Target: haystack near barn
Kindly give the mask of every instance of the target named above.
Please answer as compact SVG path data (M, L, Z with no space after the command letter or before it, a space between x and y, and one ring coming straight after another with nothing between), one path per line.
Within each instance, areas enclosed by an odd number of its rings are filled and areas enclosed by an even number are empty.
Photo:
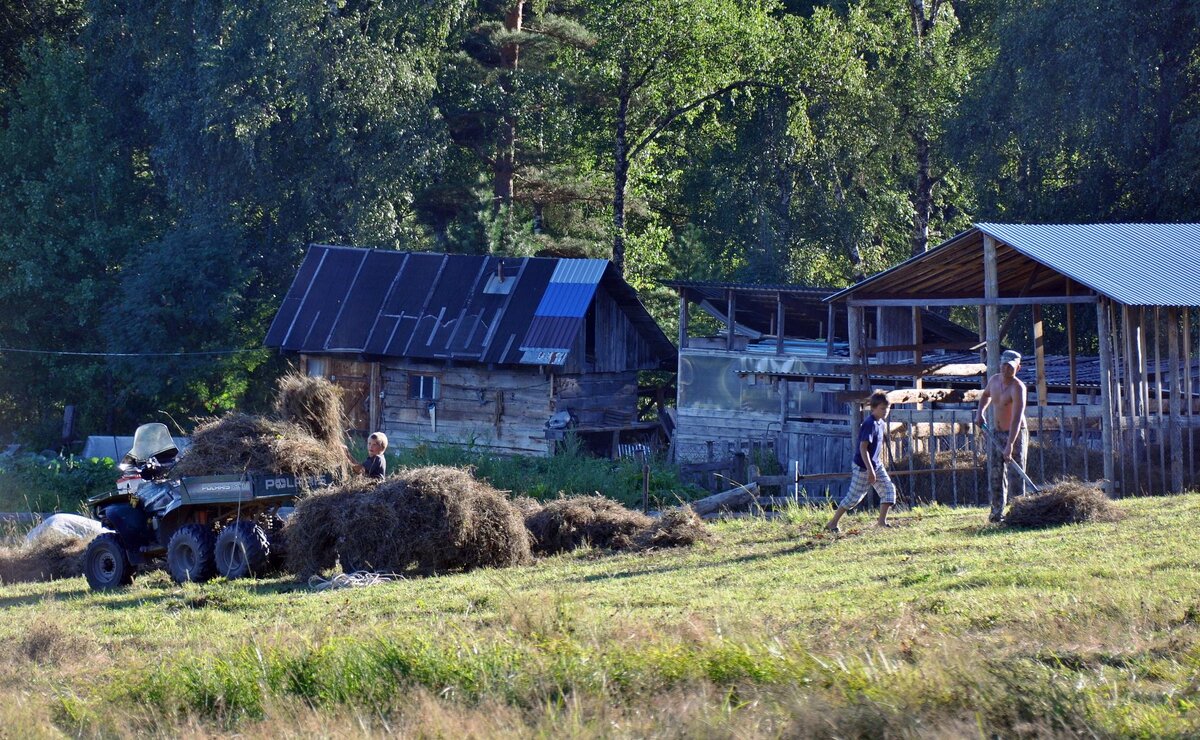
M311 245L267 335L266 346L298 356L308 374L325 376L343 388L351 426L360 431L384 430L392 444L410 447L428 441L463 444L502 453L548 455L569 430L576 432L595 452L614 454L619 444L644 441L657 434L658 424L637 419L638 371L674 368L675 348L608 260L504 257L407 252Z
M938 365L922 360L919 308L969 307L978 310L982 351L978 360L980 378L998 372L1000 352L1010 343L1007 333L1017 315L1032 321L1032 346L1018 347L1033 372L1027 420L1042 459L1031 453L1030 474L1036 480L1050 440L1054 456L1078 449L1099 451L1102 464L1084 470L1084 480L1104 480L1109 495L1183 490L1200 484L1196 463L1200 409L1200 386L1197 330L1200 323L1200 224L1120 224L1044 225L980 223L929 251L829 297L830 305L846 309L852 396L864 397L881 371L912 377L909 387L894 391L892 419L915 427L925 418L930 438L966 432L977 393L955 393L944 387ZM1058 392L1047 382L1051 361L1043 346L1049 317L1064 328L1068 351L1066 393ZM874 348L867 327L872 318L895 326L903 346ZM888 349L912 351L907 364L879 356ZM1077 348L1095 346L1093 362L1085 364ZM1083 377L1095 377L1095 393L1084 392ZM998 464L993 451L988 462Z

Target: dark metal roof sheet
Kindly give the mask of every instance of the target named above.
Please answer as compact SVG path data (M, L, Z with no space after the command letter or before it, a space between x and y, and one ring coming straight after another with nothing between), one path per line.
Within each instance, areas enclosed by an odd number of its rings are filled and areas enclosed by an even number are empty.
M454 359L503 364L521 364L524 349L554 350L550 362L542 352L531 354L527 362L539 364L563 364L574 342L598 287L603 284L664 363L674 359L674 347L637 299L636 294L607 261L435 254L312 245L266 336L265 345L289 351L435 359Z
M982 296L982 265L964 282L961 273L943 269L945 280L938 284L934 268L981 258L982 235L992 236L1003 246L998 258L1007 262L1012 269L1001 268L1002 281L1007 273L1014 278L1012 286L1001 286L1001 295L1016 294L1029 270L1018 276L1015 259L1041 265L1070 280L1125 305L1200 307L1200 285L1194 277L1200 273L1200 224L1005 224L981 223L930 250L830 296L827 301L838 301L856 294L917 293L928 296ZM1040 282L1053 291L1052 285L1043 277Z

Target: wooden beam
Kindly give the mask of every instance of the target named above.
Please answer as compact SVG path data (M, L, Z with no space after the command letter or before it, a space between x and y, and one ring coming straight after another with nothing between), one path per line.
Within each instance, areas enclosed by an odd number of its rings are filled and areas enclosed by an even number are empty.
M1137 348L1138 368L1140 383L1139 405L1140 409L1140 427L1139 432L1144 440L1144 458L1147 477L1146 491L1153 490L1151 451L1149 443L1150 428L1149 411L1149 396L1148 363L1146 318L1148 311L1144 308L1137 308Z
M986 342L942 342L944 343L908 344L887 345L865 348L864 352L869 355L874 355L889 352L914 352L914 360L919 362L920 356L918 352L942 350L972 352L980 350L986 346Z
M736 312L736 293L732 290L726 290L727 306L727 349L731 351L734 349L735 326L736 322L735 318Z
M785 319L785 314L782 293L776 292L776 299L777 303L775 324L776 332L776 355L782 355L784 351Z
M1097 325L1100 361L1100 389L1102 413L1101 417L1104 485L1107 496L1114 496L1114 484L1113 480L1115 472L1112 432L1111 399L1112 358L1107 306L1100 302L1097 306Z
M1186 307L1183 311L1183 355L1185 374L1184 388L1187 400L1188 434L1189 485L1193 487L1197 485L1195 466L1195 446L1194 431L1196 424L1194 416L1195 401L1193 395L1192 365L1191 322L1191 309Z
M835 308L832 302L828 306L827 334L826 341L827 359L833 356L835 337L834 321L835 319Z
M850 306L869 307L884 307L888 306L903 307L917 306L921 307L944 306L952 307L963 306L1014 306L1040 304L1093 304L1098 302L1097 296L1030 296L1032 297L936 298L891 298L849 299L845 302Z
M1069 389L1072 403L1077 403L1077 379L1076 356L1076 346L1074 320L1074 306L1066 303L1066 322L1069 372ZM1066 295L1071 296L1071 282L1068 278L1066 285Z
M999 292L997 258L997 243L992 237L984 235L984 265L985 315L985 338L987 343L986 366L987 374L989 378L999 372L999 360L1000 350L998 304L996 302Z
M856 306L849 306L847 310L847 319L850 360L853 367L865 363L865 356L863 350L862 326L863 322L863 308ZM848 413L848 420L851 449L858 437L858 428L860 421L860 411L857 407L851 406ZM866 378L852 370L849 380L850 389L861 391L866 383Z
M688 346L689 312L687 289L683 287L680 291L679 324L678 347L685 350Z
M923 360L925 349L923 339L923 327L922 323L923 315L923 309L914 306L911 310L913 348L913 364L920 364ZM914 379L914 386L918 389L923 388L923 380L921 376L916 376Z
M1034 344L1037 380L1037 393L1039 405L1046 406L1047 384L1045 373L1044 327L1040 305L1034 305L1032 309Z
M888 401L891 405L940 402L951 403L970 403L977 402L979 397L982 393L982 389L921 388L923 389L901 389L887 392ZM862 405L869 403L869 394L865 394L860 391L840 391L834 393L835 400L839 403L846 403Z
M1167 488L1167 467L1165 453L1165 444L1167 433L1163 411L1163 405L1161 349L1161 332L1162 320L1160 308L1154 307L1154 349L1156 397L1155 410L1157 414L1157 419L1159 450L1159 467L1163 488Z
M1177 493L1183 491L1183 448L1180 421L1182 414L1182 378L1180 357L1179 316L1177 308L1172 307L1167 309L1168 341L1168 349L1170 369L1170 396L1169 439L1171 447L1171 493Z
M914 377L942 376L965 377L972 377L985 374L988 370L988 366L981 363L937 363L919 364L898 363L894 364L863 364L857 369L870 377L877 377L885 375L896 375Z

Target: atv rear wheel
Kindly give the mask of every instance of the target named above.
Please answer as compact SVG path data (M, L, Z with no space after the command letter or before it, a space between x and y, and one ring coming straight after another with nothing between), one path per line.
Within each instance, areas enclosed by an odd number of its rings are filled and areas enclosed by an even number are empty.
M270 549L266 532L252 521L240 520L225 527L216 540L216 566L217 572L229 579L239 578L266 573L269 567Z
M84 573L89 586L94 590L100 591L113 589L132 584L134 569L130 563L123 547L118 540L115 533L101 533L89 543L84 556Z
M182 526L171 536L167 549L167 568L172 578L179 584L188 581L201 582L209 580L216 573L215 558L214 533L207 526L193 523Z

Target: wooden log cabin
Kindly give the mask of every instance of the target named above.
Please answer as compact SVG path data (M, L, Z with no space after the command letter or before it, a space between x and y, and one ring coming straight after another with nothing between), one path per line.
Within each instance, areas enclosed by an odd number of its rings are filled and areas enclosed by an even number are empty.
M392 444L410 448L422 443L469 445L476 449L508 454L547 455L571 431L596 453L613 456L621 443L635 442L657 434L658 424L637 419L638 372L675 368L675 348L608 260L434 254L311 245L266 337L266 346L298 356L307 373L328 377L343 388L352 426L359 431L383 430Z

